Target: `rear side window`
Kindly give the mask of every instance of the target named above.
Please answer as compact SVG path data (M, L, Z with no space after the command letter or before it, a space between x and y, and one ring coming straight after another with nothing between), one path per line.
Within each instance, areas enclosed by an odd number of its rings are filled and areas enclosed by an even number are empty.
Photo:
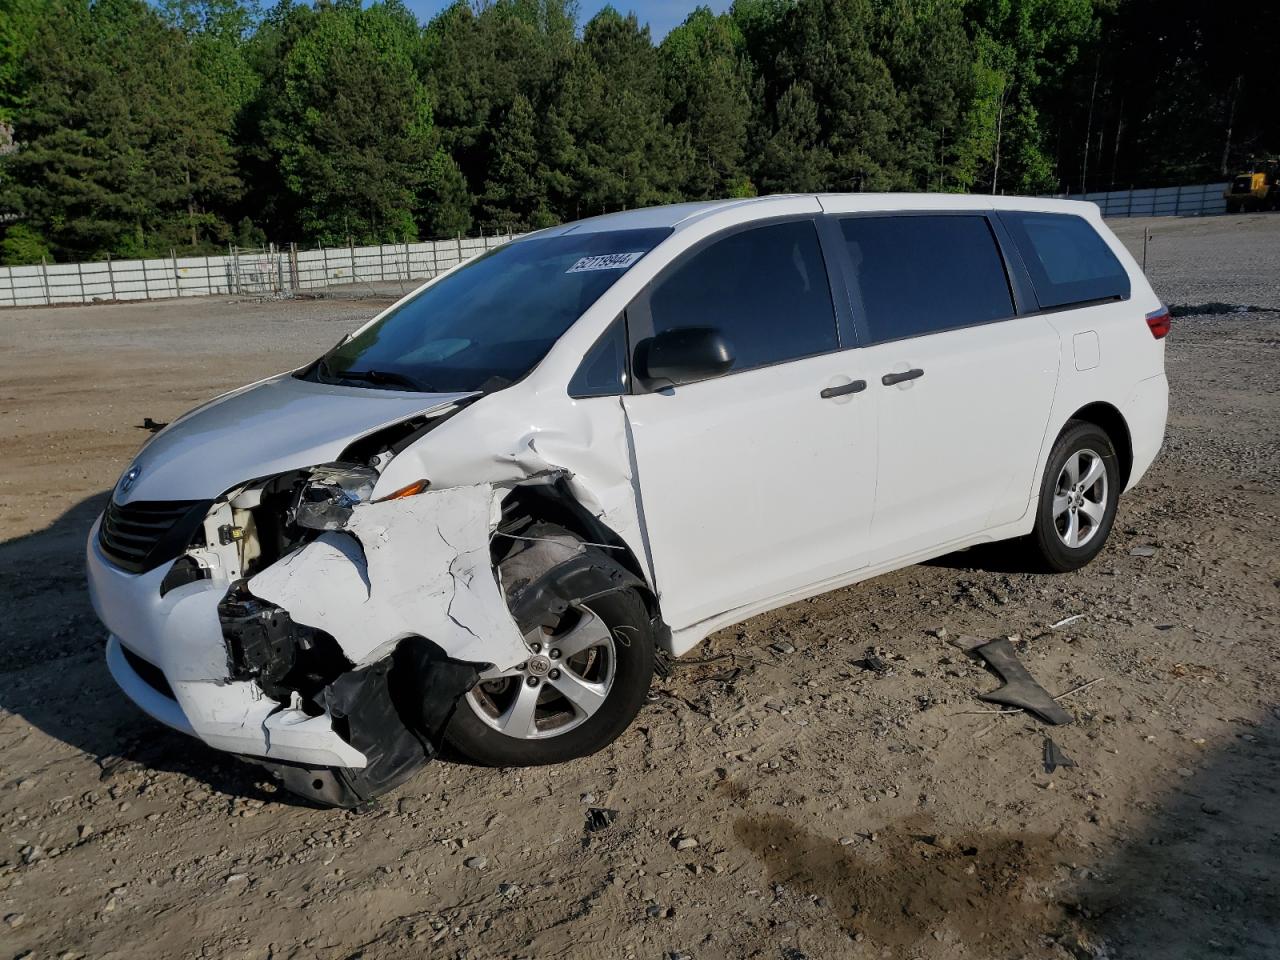
M1048 309L1107 299L1127 299L1130 294L1130 280L1125 270L1105 242L1085 219L1074 215L1060 214L1006 212L999 214L1018 247L1033 284L1041 309Z
M727 340L734 357L733 370L748 369L835 350L839 342L827 274L814 222L806 220L750 228L717 241L690 256L660 281L648 300L654 334L689 327L718 328Z
M1009 318L1015 313L1004 264L989 223L982 215L857 216L840 221L853 273L851 294L856 317L865 321L871 343L927 334Z

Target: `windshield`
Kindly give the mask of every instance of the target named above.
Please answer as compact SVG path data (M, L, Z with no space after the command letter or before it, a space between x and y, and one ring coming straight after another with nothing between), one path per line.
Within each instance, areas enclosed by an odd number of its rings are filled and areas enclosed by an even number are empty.
M429 392L493 391L522 378L543 358L555 342L623 273L672 232L667 228L575 234L515 241L478 258L393 310L375 324L343 342L299 375L306 380Z

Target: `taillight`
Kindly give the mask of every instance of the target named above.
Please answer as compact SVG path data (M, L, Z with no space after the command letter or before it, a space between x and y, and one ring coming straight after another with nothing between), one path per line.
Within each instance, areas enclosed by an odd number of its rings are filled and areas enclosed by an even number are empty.
M1146 316L1146 322L1154 338L1161 339L1169 334L1171 326L1171 319L1169 311L1165 306Z

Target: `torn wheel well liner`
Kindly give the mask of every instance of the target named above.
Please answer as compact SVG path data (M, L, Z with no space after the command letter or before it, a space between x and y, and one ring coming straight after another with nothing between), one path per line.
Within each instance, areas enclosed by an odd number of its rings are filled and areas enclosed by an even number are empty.
M573 495L565 478L560 476L550 483L530 484L515 487L503 501L503 517L494 540L494 564L497 569L510 548L509 535L529 536L531 525L548 525L562 529L552 530L551 535L568 533L587 543L608 546L608 562L581 566L599 566L610 573L608 583L595 585L595 593L605 592L600 588L633 587L639 591L648 610L660 646L669 646L670 630L662 618L658 596L647 581L643 565L623 539L606 524L582 505ZM558 580L575 577L576 583L567 589L591 589L582 570L568 570ZM522 615L512 605L512 613L523 629ZM513 598L508 596L509 607Z

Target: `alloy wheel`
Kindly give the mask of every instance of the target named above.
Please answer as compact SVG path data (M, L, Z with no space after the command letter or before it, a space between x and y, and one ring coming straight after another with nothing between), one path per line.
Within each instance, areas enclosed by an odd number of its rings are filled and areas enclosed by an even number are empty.
M543 739L568 733L592 717L604 704L612 688L617 665L615 639L609 627L587 607L575 607L565 622L552 631L537 627L524 638L530 654L526 661L508 670L482 676L481 680L466 696L467 703L481 721L502 734L518 739Z
M1056 482L1052 510L1054 526L1060 540L1067 548L1078 549L1087 545L1102 528L1108 505L1108 481L1106 468L1102 458L1096 451L1087 448L1076 451L1069 455L1060 472Z

